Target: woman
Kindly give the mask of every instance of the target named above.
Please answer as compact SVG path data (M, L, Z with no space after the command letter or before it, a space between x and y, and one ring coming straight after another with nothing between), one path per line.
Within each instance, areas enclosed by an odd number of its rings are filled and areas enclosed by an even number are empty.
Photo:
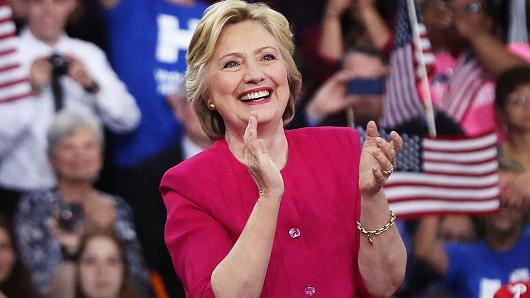
M368 292L374 296L390 296L401 283L405 271L406 253L381 186L392 171L396 152L401 146L401 138L394 132L390 143L378 138L376 125L372 121L368 126L368 135L361 158L359 137L353 130L344 128L318 128L284 131L283 125L291 119L302 79L292 59L293 45L287 19L263 4L251 4L241 1L223 1L211 6L198 25L188 49L188 72L186 76L188 95L206 133L216 141L213 146L167 172L161 183L161 191L168 211L165 238L177 272L180 276L190 297L285 297L317 294L326 297L353 297ZM380 228L376 236L365 230ZM366 236L361 239L356 220Z
M34 289L31 280L29 272L22 262L19 255L19 251L15 246L15 236L11 227L7 221L3 216L0 216L0 297L12 297L29 298L36 297Z
M517 205L520 207L524 206L530 202L530 186L528 182L530 179L530 147L530 66L523 66L511 69L502 74L497 80L496 97L495 101L497 116L499 122L499 126L504 128L506 136L506 140L501 144L500 150L501 162L507 166L518 172L504 187L507 194L511 199L508 203Z
M101 169L102 163L103 133L98 121L87 116L67 110L58 113L48 132L48 152L50 163L56 174L58 182L57 188L27 193L22 197L15 219L17 233L22 257L31 270L39 294L46 295L73 276L58 266L75 262L80 238L84 231L101 230L115 230L127 249L127 258L133 270L132 275L143 285L148 285L148 278L141 254L133 223L130 209L123 199L99 191L93 185Z
M139 297L139 294L129 279L127 263L125 257L125 250L118 239L112 233L91 233L84 235L80 245L79 254L79 261L77 265L77 274L76 297L81 298L97 298L101 297L116 298L132 298Z

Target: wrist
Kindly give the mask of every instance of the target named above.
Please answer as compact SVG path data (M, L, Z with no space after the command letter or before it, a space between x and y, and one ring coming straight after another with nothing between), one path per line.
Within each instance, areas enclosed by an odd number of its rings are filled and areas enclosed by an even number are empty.
M42 89L42 85L36 84L35 82L31 81L30 84L32 93L34 94L32 95L39 95L41 93Z
M84 89L86 92L94 94L99 92L100 89L98 84L93 80L89 80L91 81L86 84L84 84Z
M327 7L324 13L324 19L340 19L341 16L343 12L344 11L333 7Z
M70 247L65 246L67 245L61 244L60 247L62 258L63 261L68 262L77 262L77 261L79 257L79 252L77 249Z

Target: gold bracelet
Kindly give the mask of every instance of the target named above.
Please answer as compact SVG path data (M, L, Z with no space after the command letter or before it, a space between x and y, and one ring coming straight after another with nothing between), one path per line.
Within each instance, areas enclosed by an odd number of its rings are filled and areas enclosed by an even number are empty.
M390 218L388 222L383 226L379 228L372 230L367 230L358 220L357 223L357 228L361 233L367 237L371 245L373 245L372 235L373 236L379 235L385 232L391 227L393 226L396 219L396 216L392 209L391 211L390 209Z

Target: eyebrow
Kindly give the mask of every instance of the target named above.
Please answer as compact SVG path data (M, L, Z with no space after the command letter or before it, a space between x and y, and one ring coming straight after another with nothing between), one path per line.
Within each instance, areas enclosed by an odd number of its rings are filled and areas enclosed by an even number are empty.
M275 52L279 52L279 49L275 47L271 46L264 46L255 50L254 53L258 53L263 51L267 49L271 49L275 51ZM230 53L229 53L219 57L218 60L221 60L225 58L225 57L232 56L237 56L239 57L243 55L239 52L232 52Z

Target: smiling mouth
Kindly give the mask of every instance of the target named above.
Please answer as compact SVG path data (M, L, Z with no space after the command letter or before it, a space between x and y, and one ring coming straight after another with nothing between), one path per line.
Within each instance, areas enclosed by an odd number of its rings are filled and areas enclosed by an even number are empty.
M272 93L271 90L261 90L259 91L251 92L244 95L240 97L240 100L243 102L247 103L252 102L256 102L267 98L270 97L271 93Z

